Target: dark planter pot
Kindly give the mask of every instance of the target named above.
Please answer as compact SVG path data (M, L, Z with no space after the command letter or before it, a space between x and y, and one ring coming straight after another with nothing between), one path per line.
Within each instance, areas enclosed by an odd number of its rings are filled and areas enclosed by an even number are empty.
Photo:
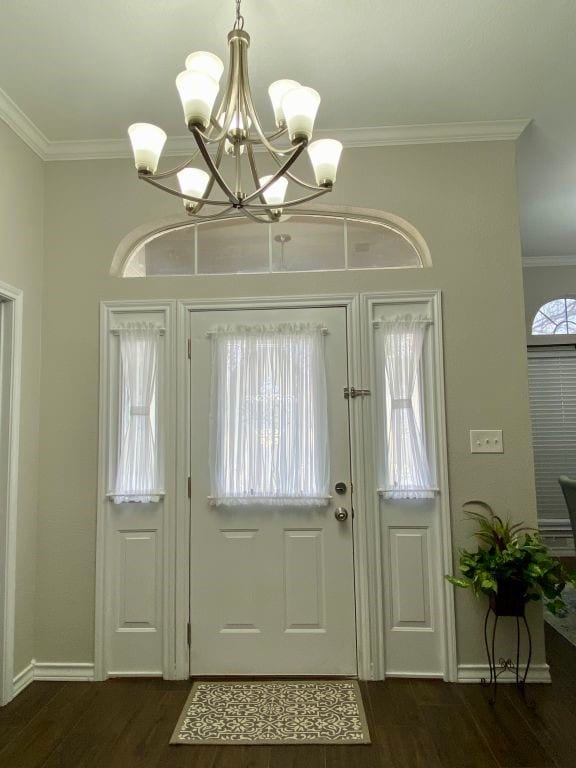
M519 617L524 616L525 610L525 585L521 582L510 580L506 580L498 583L498 593L490 595L490 606L497 616L510 616Z

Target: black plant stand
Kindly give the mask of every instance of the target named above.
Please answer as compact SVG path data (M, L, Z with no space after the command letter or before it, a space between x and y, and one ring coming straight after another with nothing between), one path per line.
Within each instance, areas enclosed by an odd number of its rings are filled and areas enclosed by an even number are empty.
M500 612L492 600L486 614L484 625L484 633L485 645L490 671L490 679L482 678L481 683L485 686L491 687L491 696L489 700L490 704L494 705L496 701L498 677L507 671L515 672L515 686L526 702L526 695L525 686L531 662L532 652L532 643L530 630L525 615L523 606L521 612ZM496 663L495 643L497 626L500 618L506 616L516 619L516 656L515 661L511 658L505 659L501 656ZM525 630L528 642L528 655L524 675L520 674L521 629L520 624L521 619ZM491 643L489 639L489 621L490 613L494 613L494 621L491 636Z

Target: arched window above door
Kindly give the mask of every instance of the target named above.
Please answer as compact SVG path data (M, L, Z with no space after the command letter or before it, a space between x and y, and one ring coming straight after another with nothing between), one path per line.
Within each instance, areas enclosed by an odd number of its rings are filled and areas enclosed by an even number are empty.
M140 228L126 236L118 248L111 269L112 274L121 277L181 276L225 274L242 274L425 267L431 264L428 248L418 231L407 222L391 214L366 209L332 208L319 208L312 211L301 211L273 224L259 224L238 216L204 223L191 223L170 219Z
M535 316L532 325L532 335L571 335L576 334L576 298L563 297L552 300L546 303L540 307Z

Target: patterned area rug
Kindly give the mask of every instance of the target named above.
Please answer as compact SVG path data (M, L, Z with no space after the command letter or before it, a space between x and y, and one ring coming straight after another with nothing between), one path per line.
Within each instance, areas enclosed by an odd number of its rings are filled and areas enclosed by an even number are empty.
M195 682L170 743L175 744L334 744L368 744L370 739L358 681L349 680L267 681Z
M569 583L563 592L563 596L568 608L568 613L566 617L562 618L556 617L545 609L544 614L545 620L569 641L576 646L576 588Z

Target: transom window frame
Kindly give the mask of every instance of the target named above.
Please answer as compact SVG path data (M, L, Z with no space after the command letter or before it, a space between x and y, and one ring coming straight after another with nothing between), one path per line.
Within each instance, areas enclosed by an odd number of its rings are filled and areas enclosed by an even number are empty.
M320 217L356 221L363 223L386 227L406 240L414 250L420 262L418 265L401 265L385 267L360 267L349 270L347 267L330 270L334 272L397 269L420 269L432 266L431 254L426 241L415 226L401 217L381 210L346 206L326 206L318 205L313 208L303 208L298 211L298 216ZM124 279L143 278L147 275L125 275L133 256L145 244L168 233L196 227L197 222L182 220L181 215L167 217L138 227L126 235L119 244L114 255L110 270L112 276ZM281 274L281 272L271 271L254 273L229 273L219 272L202 274L202 276L232 274L236 276L256 274ZM244 221L244 217L236 214L222 219L223 223L233 220ZM292 273L325 270L291 270ZM180 277L196 277L201 275L191 274Z
M565 295L550 299L540 305L533 317L530 329L531 336L540 339L545 339L572 338L576 337L576 296ZM546 311L549 307L557 302L564 302L564 313L562 319L557 320ZM537 329L536 325L540 317L545 318L555 328L550 332L545 332ZM565 325L565 330L560 329Z

